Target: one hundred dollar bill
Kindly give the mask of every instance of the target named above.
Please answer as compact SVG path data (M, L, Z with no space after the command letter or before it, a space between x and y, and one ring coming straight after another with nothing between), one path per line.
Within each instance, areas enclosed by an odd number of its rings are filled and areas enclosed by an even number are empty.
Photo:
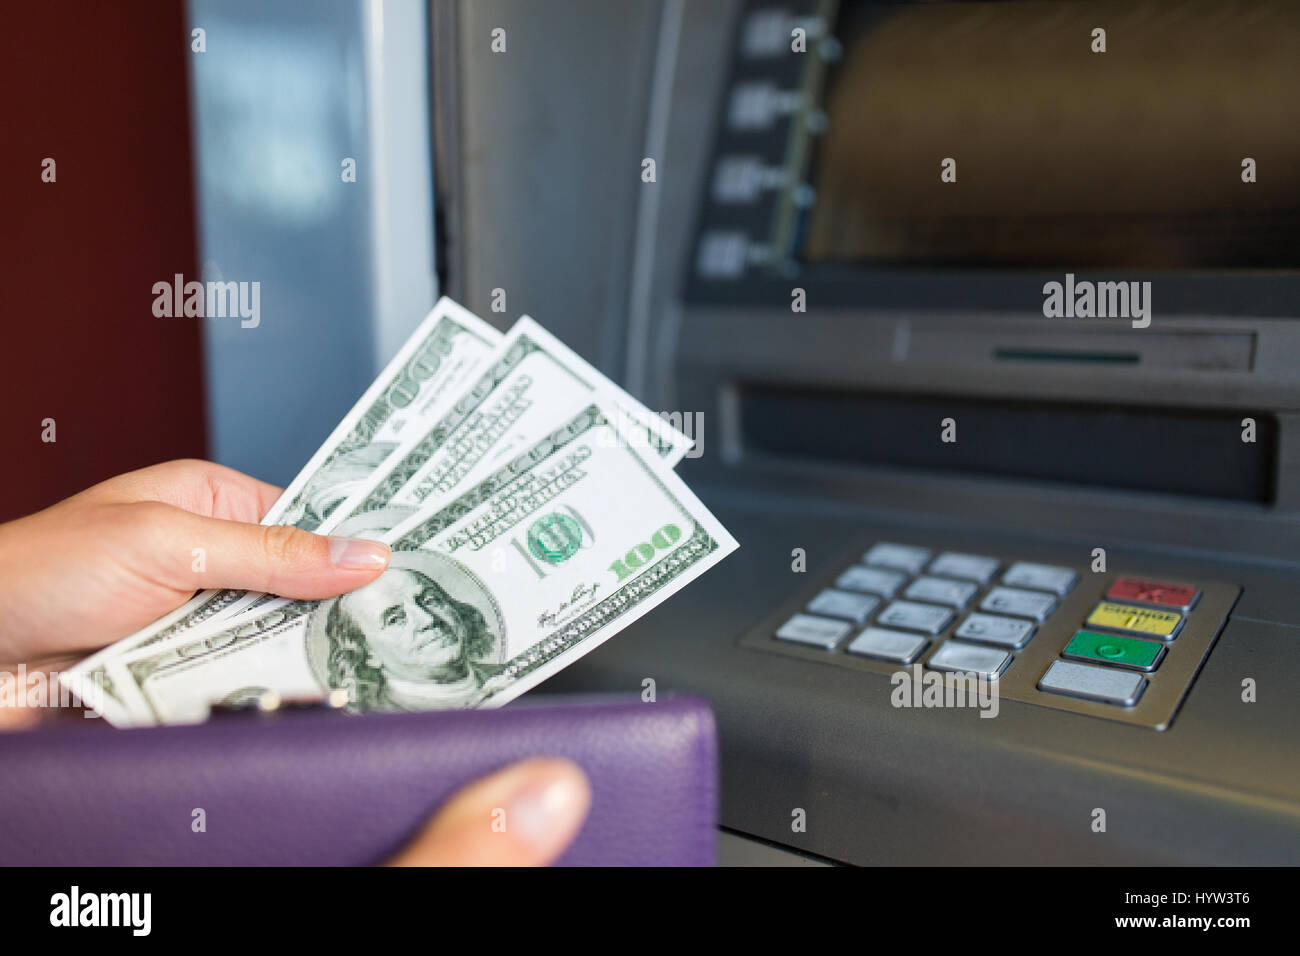
M342 503L394 457L404 440L421 430L421 424L439 419L473 378L503 337L496 329L450 299L443 297L268 512L265 524L290 524L314 532L327 522Z
M475 484L522 449L537 441L554 422L557 411L596 397L604 400L621 417L620 429L626 440L673 467L691 447L691 439L619 388L528 316L521 317L485 364L483 372L442 419L391 457L390 462L338 510L346 516L331 529L337 535L378 539L419 511L435 509ZM222 620L243 620L276 599L274 595L265 595L231 608Z
M213 702L244 702L270 690L286 698L317 697L329 690L344 689L353 710L416 710L500 706L598 646L718 562L736 547L735 541L663 461L638 449L616 404L599 400L565 413L542 438L450 503L420 512L385 536L394 549L391 567L372 584L324 602L276 600L239 622L217 622L108 663L111 677L131 701L135 724L202 721Z
M428 424L441 419L503 338L500 332L450 299L444 296L281 495L262 520L262 524L291 524L310 530L324 531L341 517L339 506ZM105 693L104 662L115 656L168 639L195 626L225 617L252 603L259 595L237 590L204 590L166 617L83 661L63 675L64 684L98 709L115 710L122 705L117 693Z
M344 504L348 516L336 528L337 533L353 536L392 530L416 512L455 498L463 489L471 487L542 436L559 411L594 398L602 399L621 416L620 427L627 441L662 459L669 467L676 465L690 448L692 440L623 391L527 315L518 319L472 386L458 400L447 415L379 470L365 489Z

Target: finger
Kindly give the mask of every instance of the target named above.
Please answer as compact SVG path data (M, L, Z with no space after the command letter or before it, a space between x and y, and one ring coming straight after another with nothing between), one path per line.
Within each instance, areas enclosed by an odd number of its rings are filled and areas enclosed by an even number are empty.
M208 483L211 494L208 511L195 509L197 513L212 517L232 520L257 522L261 520L283 493L282 488L226 467L208 463L212 470L208 475Z
M19 675L10 669L6 668L0 671L0 677L16 686L16 693L9 696L8 701L0 695L0 732L29 729L41 721L43 707L25 706L27 690L25 684L19 681ZM31 673L30 669L23 677L29 677Z
M465 787L450 799L417 837L388 865L398 866L545 866L557 860L573 841L586 818L592 797L586 774L572 762L561 758L536 758L517 763Z
M69 669L80 659L80 655L60 655L55 657L27 661L24 670L21 674L10 667L0 668L0 678L12 683L15 691L12 695L0 695L0 732L28 729L53 719L52 709L58 702L59 693L58 672ZM31 685L34 680L42 681L42 686L49 689L49 707L33 705L30 698ZM43 702L45 694L43 689L40 696Z
M9 706L0 704L0 733L31 729L41 722L41 713L38 708Z
M267 526L200 516L169 506L144 503L130 507L143 513L148 553L143 557L155 578L178 590L229 588L266 592L296 599L316 599L334 596L370 583L386 569L392 551L382 542L318 535L289 526Z
M153 499L168 503L203 516L253 523L260 521L283 490L223 465L197 460L182 460L167 463L155 469L147 469L141 486L153 494Z
M180 459L129 472L106 481L83 493L105 501L154 501L169 504L200 515L249 522L259 522L282 493L282 489L222 465L195 459Z

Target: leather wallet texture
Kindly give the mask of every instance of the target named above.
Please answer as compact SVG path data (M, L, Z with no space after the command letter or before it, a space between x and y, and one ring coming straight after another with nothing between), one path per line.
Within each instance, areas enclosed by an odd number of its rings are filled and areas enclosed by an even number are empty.
M219 716L202 725L117 731L92 721L0 736L0 862L11 865L359 865L383 862L405 844L450 794L471 780L519 759L534 756L567 756L586 770L594 790L590 816L561 863L569 865L710 865L716 860L717 750L714 717L704 702L688 697L649 703L622 699L542 698L544 703L524 702L499 710L353 716L331 713ZM203 809L204 832L193 831L196 809Z

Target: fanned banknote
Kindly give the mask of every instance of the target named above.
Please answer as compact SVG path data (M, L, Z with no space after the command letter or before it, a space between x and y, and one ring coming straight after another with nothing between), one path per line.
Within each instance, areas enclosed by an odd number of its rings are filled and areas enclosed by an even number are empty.
M556 412L593 397L604 398L619 417L626 440L673 467L691 447L692 440L607 379L530 317L522 316L484 364L482 373L441 419L403 445L337 511L328 531L346 537L380 538L419 511L441 506L543 435L554 422ZM275 599L275 595L263 595L232 605L220 620L245 618Z
M707 570L737 547L733 539L658 455L649 454L624 413L607 398L596 398L553 419L547 434L459 496L435 509L423 509L385 536L395 551L390 568L373 584L323 602L275 600L239 622L216 622L109 662L108 671L133 715L113 722L141 724L202 721L211 703L245 701L271 690L286 698L319 696L328 690L344 690L354 710L410 710L500 706L585 654Z
M420 427L438 420L466 388L503 337L496 329L450 299L443 297L286 489L261 522L265 524L292 524L311 530L321 530L332 520L339 505L382 467ZM169 638L203 622L218 619L255 599L239 590L205 590L164 618L85 660L63 676L70 688L108 714L121 704L115 690L106 683L102 664L113 656Z
M676 465L691 446L691 440L607 379L527 315L520 318L486 362L481 374L441 420L389 458L359 492L345 502L339 513L348 515L335 526L334 533L356 537L389 531L423 507L445 501L474 484L543 435L557 413L577 402L596 397L606 398L623 420L621 425L630 442L663 460L670 467Z
M550 428L557 409L592 398L605 402L625 443L672 467L691 447L691 440L612 383L527 316L520 319L506 338L469 312L444 297L264 517L263 523L289 523L323 533L380 538L414 514L437 510ZM116 724L134 722L127 699L131 689L109 674L108 662L150 647L170 646L200 628L249 620L278 599L272 595L226 590L202 592L181 608L142 631L94 655L63 675L64 683Z

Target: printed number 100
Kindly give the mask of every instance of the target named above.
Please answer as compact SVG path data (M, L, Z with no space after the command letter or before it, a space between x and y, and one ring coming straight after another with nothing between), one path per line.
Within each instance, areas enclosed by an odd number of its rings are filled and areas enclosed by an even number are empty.
M616 573L620 582L638 569L642 568L654 558L656 552L669 550L681 537L682 531L674 524L667 524L655 532L647 541L636 545L620 560L616 560L609 568Z

